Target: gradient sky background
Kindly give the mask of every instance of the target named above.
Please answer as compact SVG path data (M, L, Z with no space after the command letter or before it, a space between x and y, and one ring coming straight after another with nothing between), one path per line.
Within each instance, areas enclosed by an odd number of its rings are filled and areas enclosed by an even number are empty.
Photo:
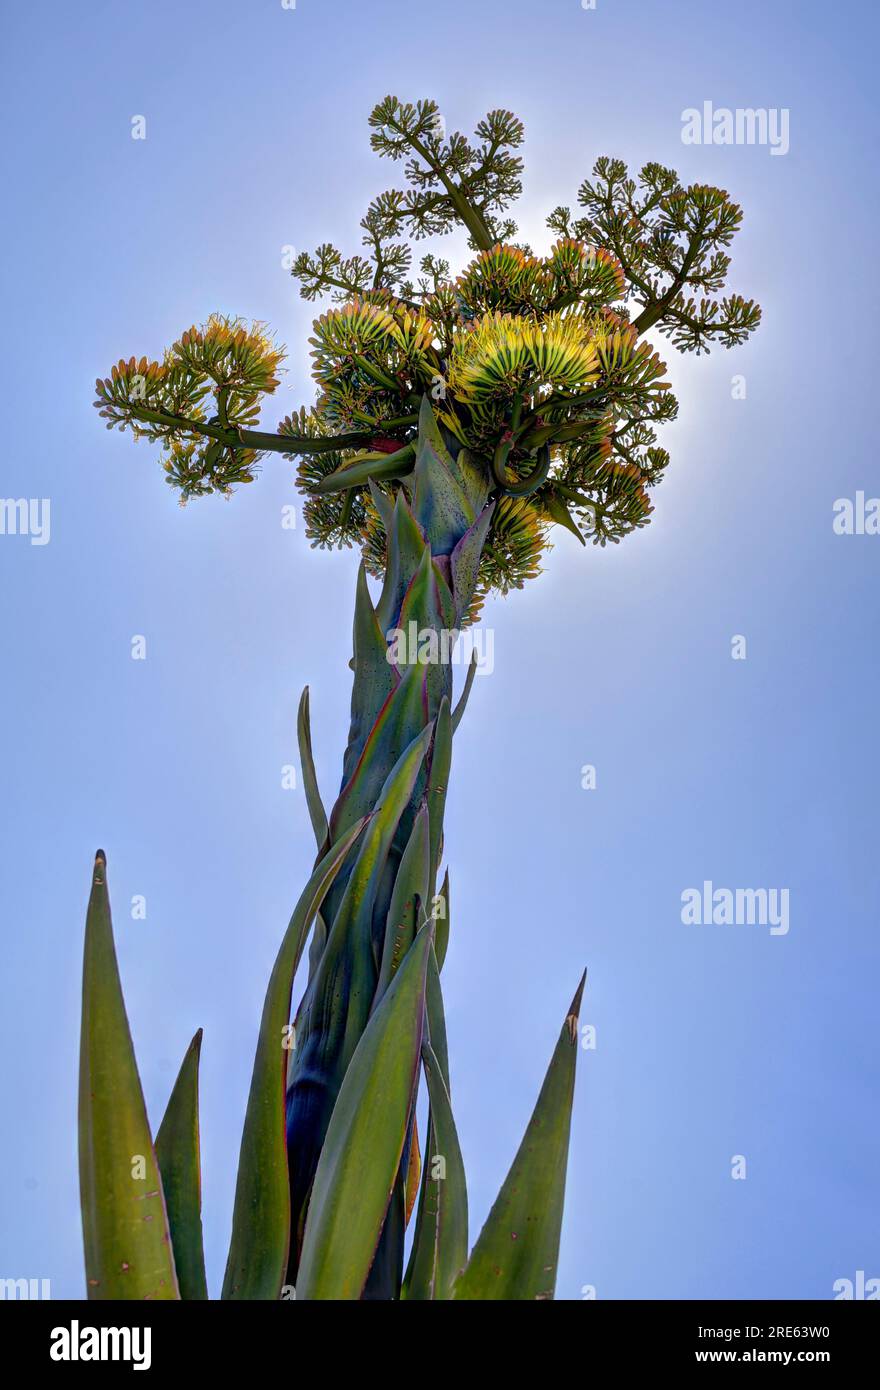
M832 534L833 500L880 490L869 406L875 400L876 6L803 0L599 0L593 12L573 0L297 0L61 4L3 5L2 101L5 133L3 496L51 497L51 544L0 537L4 641L0 918L3 922L1 1276L50 1277L55 1297L83 1293L75 1130L82 933L93 851L106 847L122 976L149 1109L156 1126L190 1035L201 1025L204 1219L210 1288L219 1293L257 1019L280 934L314 857L303 794L281 790L281 765L296 761L295 710L302 685L310 683L316 760L326 799L335 795L347 728L355 554L316 552L279 520L294 495L290 465L276 458L251 488L179 509L149 446L105 430L91 406L93 381L121 355L154 354L213 309L268 320L291 353L265 427L311 396L307 340L313 312L282 267L283 248L332 240L354 252L368 199L400 176L368 150L367 113L383 94L436 97L450 127L468 131L489 107L512 106L527 125L522 233L546 250L545 214L574 195L599 153L674 165L685 180L720 184L745 206L730 285L764 304L765 324L746 348L696 359L666 352L683 409L662 440L674 457L649 527L615 548L582 550L562 532L538 582L484 611L495 634L495 674L477 682L457 743L447 825L453 926L445 980L457 1119L468 1168L473 1233L477 1232L518 1144L580 969L590 966L583 1020L597 1027L598 1049L580 1054L558 1297L578 1300L587 1284L602 1298L830 1298L836 1278L878 1274L877 538ZM789 887L791 930L681 925L680 893L706 879L727 887ZM716 106L789 108L791 148L683 146L680 113L707 100ZM147 636L147 661L130 660L132 635ZM598 789L581 790L582 764L597 765ZM747 636L748 660L731 660L732 635ZM731 1180L732 1155L746 1155L748 1180ZM132 895L147 896L147 920L130 919ZM130 139L132 115L146 115L147 140ZM746 375L747 400L731 399L732 374Z

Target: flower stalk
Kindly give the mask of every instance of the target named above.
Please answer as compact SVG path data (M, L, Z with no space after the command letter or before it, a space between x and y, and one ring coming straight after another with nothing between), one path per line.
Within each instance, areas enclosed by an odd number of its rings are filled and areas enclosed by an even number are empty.
M721 189L681 185L674 171L650 163L633 179L620 160L599 159L578 191L579 214L558 206L546 220L558 240L542 255L521 244L507 211L521 191L523 125L508 110L489 111L471 139L447 133L436 103L387 98L369 116L373 152L405 164L407 188L379 194L361 220L363 253L346 257L330 243L298 256L292 270L304 298L332 302L313 324L315 400L284 418L275 434L259 428L261 404L278 387L283 353L262 324L216 315L184 332L159 361L122 358L95 386L104 422L161 445L166 480L184 502L251 483L262 460L278 453L295 461L308 537L315 544L360 547L353 628L351 720L337 798L326 811L312 759L308 689L297 717L302 779L316 844L315 867L282 938L260 1021L240 1152L230 1246L221 1297L232 1300L545 1300L555 1293L583 979L566 1014L535 1109L507 1178L470 1254L466 1179L455 1123L441 976L451 935L443 823L454 741L474 681L473 665L454 710L449 639L475 621L488 594L506 594L538 575L554 525L595 544L616 543L650 521L650 495L670 462L656 431L678 413L663 363L644 333L651 328L685 352L742 343L761 320L759 307L735 294L719 300L741 211ZM198 1120L199 1031L184 1060L155 1144L143 1101L113 945L105 857L95 860L86 930L80 1075L80 1174L88 1297L205 1299ZM473 257L457 277L439 256L424 256L414 283L411 241L458 227L467 230ZM304 997L293 1006L293 977L309 952ZM426 1133L417 1132L421 1081L428 1104ZM399 644L392 635L411 631L426 641ZM131 1153L142 1156L144 1174L131 1172Z

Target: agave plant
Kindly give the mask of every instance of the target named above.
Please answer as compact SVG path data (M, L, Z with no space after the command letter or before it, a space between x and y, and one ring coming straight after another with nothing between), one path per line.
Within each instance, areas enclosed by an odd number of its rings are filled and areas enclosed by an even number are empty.
M167 480L185 501L252 481L262 459L275 452L296 461L308 534L315 545L358 545L362 554L355 595L351 724L338 797L327 814L312 760L308 688L300 704L298 731L304 788L316 841L316 865L284 935L266 994L243 1132L224 1299L544 1299L554 1297L583 979L568 1010L535 1109L503 1187L473 1248L469 1247L465 1175L453 1115L441 977L450 931L449 876L443 873L443 818L454 740L473 681L473 665L455 707L449 655L455 636L476 620L487 595L519 588L537 574L554 525L601 546L645 525L669 456L656 444L656 427L678 413L663 363L644 334L654 328L685 352L741 343L759 322L759 307L737 296L720 297L741 212L721 189L681 185L674 171L649 163L632 179L620 160L600 159L579 191L580 216L561 206L547 220L557 242L542 256L523 243L505 212L520 192L522 124L506 110L488 113L471 140L445 131L435 102L404 104L389 96L370 115L373 150L405 164L407 187L377 196L362 220L364 253L345 258L332 244L299 256L291 268L305 299L329 298L312 337L316 399L269 433L258 428L262 397L276 390L283 354L263 326L217 315L186 331L160 361L124 359L97 386L97 406L107 422L162 444ZM200 1033L192 1041L153 1144L139 1082L114 955L105 859L98 853L86 928L80 1103L80 1167L89 1297L206 1298L201 1236L197 1089ZM445 261L428 254L411 280L412 241L464 227L474 257L456 279ZM303 999L292 1009L293 980L308 943L308 977ZM416 1114L422 1076L427 1098L427 1132L419 1136Z

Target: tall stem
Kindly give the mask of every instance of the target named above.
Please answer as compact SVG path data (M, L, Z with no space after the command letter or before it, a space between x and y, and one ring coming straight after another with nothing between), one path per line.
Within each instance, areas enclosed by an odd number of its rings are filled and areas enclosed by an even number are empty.
M418 909L423 920L435 892L448 768L453 639L468 614L492 507L486 505L490 480L464 457L454 460L425 400L422 405L415 468L395 498L375 492L387 533L386 566L381 594L374 604L361 568L355 606L351 722L339 795L329 818L328 840L334 843L357 818L376 810L387 778L403 753L428 724L435 724L430 752L386 851L364 892L350 893L351 864L339 875L324 904L311 955L309 982L296 1016L295 1047L288 1080L287 1125L292 1207L290 1282L294 1282L311 1187L332 1110L344 1076L380 989L386 933L395 927L402 889L395 899L395 888L409 843L428 826L429 863ZM364 1298L397 1298L402 1276L404 1222L401 1173Z

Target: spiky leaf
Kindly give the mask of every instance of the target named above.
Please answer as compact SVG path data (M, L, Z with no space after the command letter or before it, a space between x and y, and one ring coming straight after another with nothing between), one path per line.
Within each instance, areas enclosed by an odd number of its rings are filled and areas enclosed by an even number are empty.
M423 1027L426 971L432 936L431 923L423 927L364 1032L348 1067L330 1122L317 1169L306 1225L297 1284L297 1299L357 1300L366 1282L400 1166L416 1085Z
M402 1295L408 1300L444 1300L450 1298L453 1282L467 1260L468 1220L465 1171L448 1092L440 1064L430 1045L425 1042L422 1052L431 1112L428 1147L425 1154L422 1192L412 1253Z
M79 1089L79 1172L88 1299L99 1300L174 1300L180 1298L158 1162L154 1150L122 992L113 937L105 855L100 849L96 855L86 925L83 967Z
M401 859L395 880L387 919L374 1006L377 1006L412 944L418 929L420 916L424 921L425 906L428 896L430 869L430 855L428 810L424 805L417 814L413 829Z
M361 819L324 856L313 873L296 906L275 961L264 1004L241 1145L233 1217L233 1227L222 1296L228 1299L277 1299L287 1264L290 1230L290 1207L285 1130L286 1041L293 979L310 926L329 887L365 823Z
M516 1157L461 1276L457 1279L453 1296L458 1300L545 1300L554 1298L567 1164L570 1123L578 1041L578 1017L585 975L568 1011L535 1108Z
M205 1268L201 1214L201 1187L198 1086L202 1030L199 1029L189 1045L173 1088L155 1142L156 1155L160 1168L180 1294L184 1301L208 1300Z
M317 781L312 752L310 722L310 708L309 687L305 686L299 704L297 727L299 748L303 781L309 813L319 852L327 843L328 824Z

